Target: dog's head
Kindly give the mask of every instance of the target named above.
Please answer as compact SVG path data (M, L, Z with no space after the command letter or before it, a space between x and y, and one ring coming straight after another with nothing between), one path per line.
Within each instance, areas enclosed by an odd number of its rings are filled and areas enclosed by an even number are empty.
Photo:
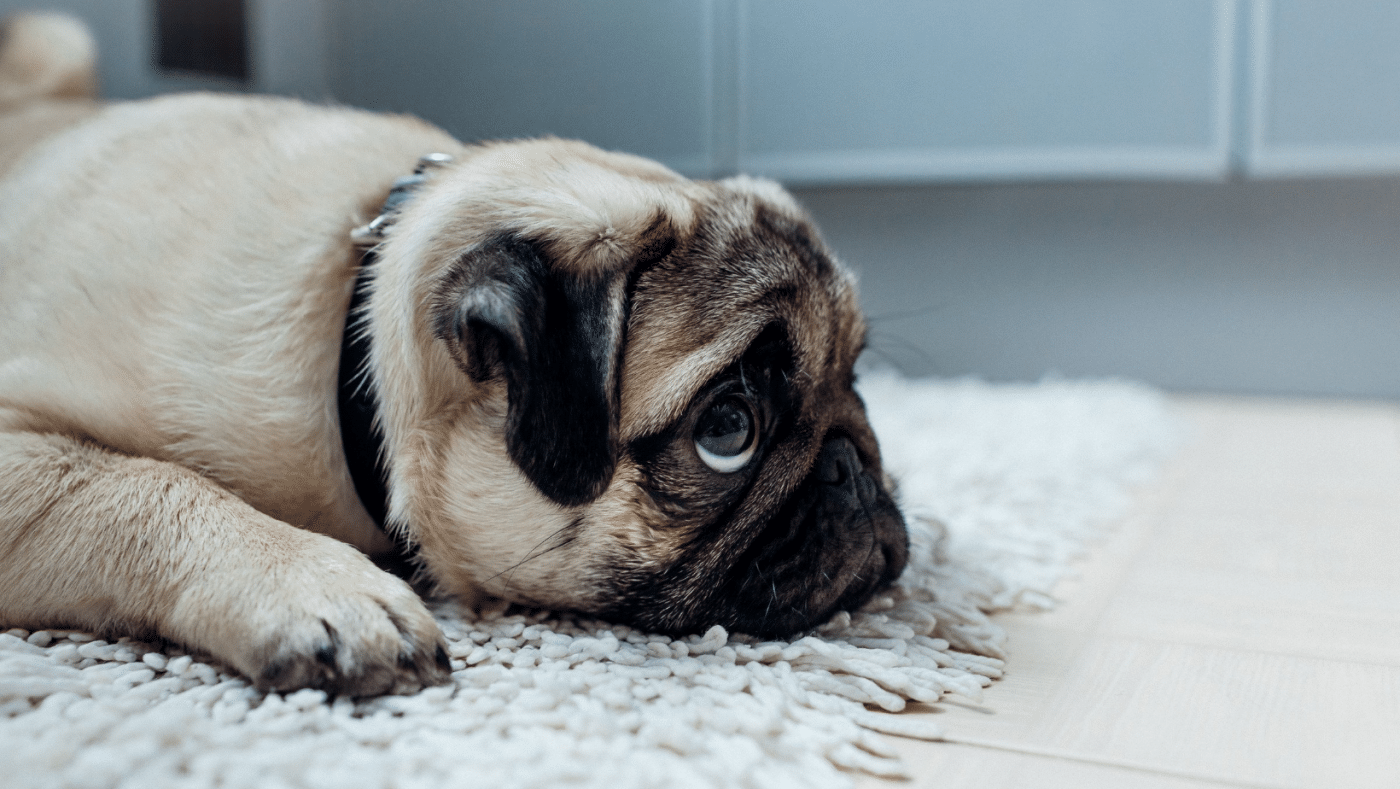
M715 182L687 181L654 162L556 139L477 147L435 178L406 206L380 249L369 296L370 361L389 467L390 521L415 543L430 575L444 590L595 613L673 634L719 624L757 635L787 634L817 625L837 609L856 607L903 569L908 541L852 378L865 333L850 274L830 255L802 211L775 183L741 178Z

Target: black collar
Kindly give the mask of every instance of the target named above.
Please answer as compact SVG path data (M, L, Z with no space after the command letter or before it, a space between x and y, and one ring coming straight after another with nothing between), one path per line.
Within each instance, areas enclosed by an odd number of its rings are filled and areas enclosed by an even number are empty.
M386 528L388 492L383 438L376 422L378 407L368 364L371 338L364 326L364 309L369 293L369 272L377 259L376 248L401 207L429 177L428 171L449 164L453 158L445 154L428 154L421 158L412 175L399 178L392 187L380 213L373 221L352 231L352 242L363 251L342 337L338 376L338 407L342 444L349 471L361 503L376 525L392 539L402 555L409 552L407 542L397 529Z
M342 444L350 473L360 501L377 526L392 536L393 530L384 529L387 510L386 470L382 464L384 453L382 436L374 423L378 408L368 366L370 338L359 324L367 297L368 285L367 273L376 256L371 249L363 254L345 324L341 345L338 379L338 403Z

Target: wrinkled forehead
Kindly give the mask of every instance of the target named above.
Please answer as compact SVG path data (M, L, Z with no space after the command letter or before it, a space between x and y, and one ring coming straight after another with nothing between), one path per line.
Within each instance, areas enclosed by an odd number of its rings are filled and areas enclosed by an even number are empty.
M815 230L786 195L778 191L781 201L768 199L761 190L778 188L765 182L722 182L718 200L699 208L695 229L664 259L634 277L622 377L623 441L660 431L680 416L703 385L739 358L766 326L776 326L786 337L793 353L796 382L830 380L830 369L853 365L864 335L851 276L824 247Z

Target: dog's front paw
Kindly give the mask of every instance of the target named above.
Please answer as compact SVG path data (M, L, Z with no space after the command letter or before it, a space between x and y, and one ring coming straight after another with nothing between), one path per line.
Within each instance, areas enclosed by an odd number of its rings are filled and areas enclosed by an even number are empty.
M318 535L306 535L312 539L296 553L295 560L276 564L264 576L239 585L249 597L220 605L228 618L223 622L202 622L203 637L188 639L210 649L252 679L259 688L270 690L317 688L335 694L358 696L413 692L423 687L446 682L451 671L444 637L419 597L401 580L382 571L352 547ZM184 601L197 603L183 612L186 616L212 613L208 604L221 590L206 589Z
M290 605L253 651L256 666L248 671L260 688L280 690L308 687L355 696L415 692L424 686L446 683L451 670L443 636L421 601L404 582L371 566L358 578L338 574L319 579L325 586Z

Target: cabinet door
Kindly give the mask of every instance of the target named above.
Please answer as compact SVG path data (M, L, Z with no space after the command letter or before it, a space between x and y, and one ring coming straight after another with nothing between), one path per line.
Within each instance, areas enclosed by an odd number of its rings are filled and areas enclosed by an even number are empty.
M739 162L742 169L801 183L1092 177L1221 177L1230 167L1231 88L1237 4L1234 0L1175 0L1158 4L1117 0L739 0Z
M701 0L611 0L605 3L574 0L345 0L337 5L333 22L334 64L332 79L337 97L349 104L418 114L465 140L554 134L656 158L686 173L703 174L710 170L710 4Z
M1255 0L1250 6L1251 54L1251 134L1245 161L1251 174L1266 176L1350 175L1400 172L1400 4L1390 0Z

